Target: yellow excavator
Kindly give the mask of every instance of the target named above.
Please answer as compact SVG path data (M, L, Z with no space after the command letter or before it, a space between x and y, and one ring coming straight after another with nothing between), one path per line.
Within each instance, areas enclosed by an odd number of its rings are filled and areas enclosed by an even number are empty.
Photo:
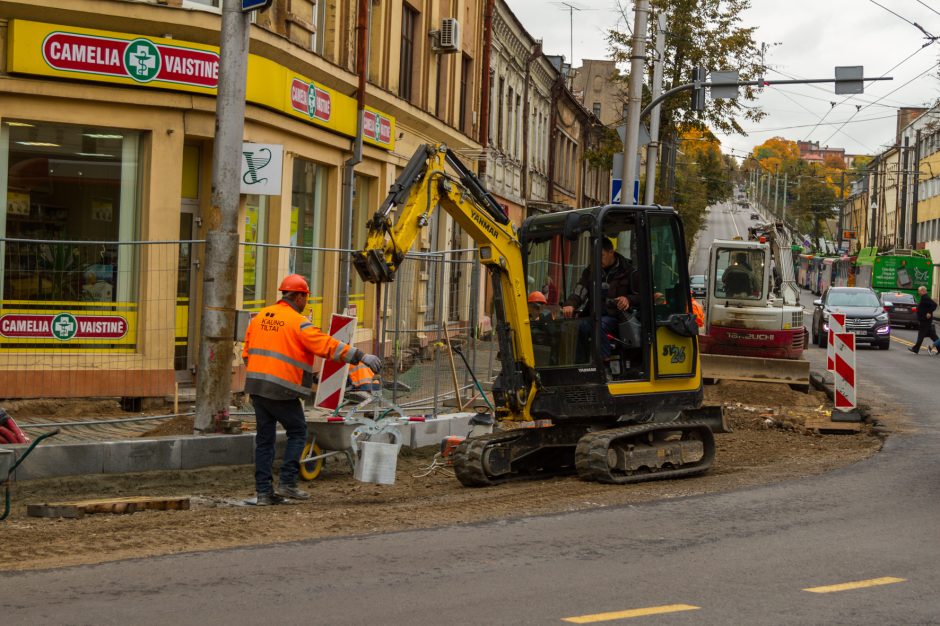
M453 454L456 478L466 486L485 486L518 479L577 472L582 479L622 484L704 473L713 463L715 415L701 410L702 390L696 323L692 312L682 223L674 209L657 206L600 206L532 216L517 230L500 205L452 151L442 145L424 145L415 152L368 223L369 235L364 249L353 254L353 263L363 280L375 283L392 282L405 256L435 210L444 209L477 244L479 260L492 274L494 328L502 367L491 387L497 419L505 428L463 441ZM613 246L620 288L630 288L627 311L608 295L611 270L604 264ZM530 293L539 290L538 312L529 312Z

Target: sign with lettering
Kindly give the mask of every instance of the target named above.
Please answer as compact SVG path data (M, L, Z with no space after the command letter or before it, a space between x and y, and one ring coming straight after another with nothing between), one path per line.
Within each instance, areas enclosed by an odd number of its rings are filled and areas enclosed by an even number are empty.
M274 144L243 143L240 194L281 195L281 182L283 154L283 146Z
M122 339L128 332L129 324L123 316L93 315L75 315L65 312L56 314L7 314L0 317L0 336L7 338L55 339L64 343L74 339Z
M7 72L68 78L141 87L196 92L214 96L217 92L219 65L219 47L168 39L14 19L10 21ZM301 75L270 59L249 53L246 97L247 101L303 120L348 137L354 137L357 131L358 109L355 99ZM366 107L363 132L365 142L387 150L395 148L395 118L370 107Z

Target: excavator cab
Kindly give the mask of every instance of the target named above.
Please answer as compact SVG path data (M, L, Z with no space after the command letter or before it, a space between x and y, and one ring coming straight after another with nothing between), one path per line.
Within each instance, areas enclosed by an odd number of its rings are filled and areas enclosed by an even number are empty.
M544 293L550 315L530 322L535 365L541 385L531 405L532 417L565 421L618 421L665 410L680 410L697 406L701 400L701 379L697 367L697 329L691 309L682 227L674 210L657 207L606 206L533 216L525 222L519 232L528 284ZM619 297L626 298L629 308L618 307ZM614 248L612 257L608 252L606 268L604 249Z

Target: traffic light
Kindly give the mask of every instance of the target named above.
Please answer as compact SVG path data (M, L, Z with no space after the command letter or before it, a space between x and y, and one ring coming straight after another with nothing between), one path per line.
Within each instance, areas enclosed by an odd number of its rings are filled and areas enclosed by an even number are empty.
M705 67L699 66L693 70L692 80L695 84L692 90L691 101L691 109L694 111L704 111L706 106L706 88L704 87L707 72Z

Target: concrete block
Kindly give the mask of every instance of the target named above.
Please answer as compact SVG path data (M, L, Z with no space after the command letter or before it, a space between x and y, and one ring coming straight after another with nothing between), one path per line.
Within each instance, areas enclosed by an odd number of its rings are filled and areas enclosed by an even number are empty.
M192 435L180 439L181 447L181 469L191 469L211 466L238 465L253 464L254 434L240 434L238 435Z
M403 443L412 448L416 448L431 445L439 445L442 440L450 435L450 426L448 420L436 419L431 419L424 422L409 422L410 430L410 438L407 430L403 430Z
M109 453L107 444L97 443L75 443L76 444L41 445L35 448L17 469L15 475L16 480L26 480L49 477L72 475L99 474L103 472L105 458ZM27 447L21 445L22 451L17 451L18 458Z
M151 471L178 470L181 464L181 442L175 438L161 438L149 440L134 440L114 441L103 444L108 449L104 459L103 473L130 473Z
M449 422L450 435L466 437L468 436L471 428L470 424L470 420L476 413L458 413L447 416L441 416L442 418L446 417L448 424Z
M0 449L0 481L5 480L15 460L15 452L11 449Z

